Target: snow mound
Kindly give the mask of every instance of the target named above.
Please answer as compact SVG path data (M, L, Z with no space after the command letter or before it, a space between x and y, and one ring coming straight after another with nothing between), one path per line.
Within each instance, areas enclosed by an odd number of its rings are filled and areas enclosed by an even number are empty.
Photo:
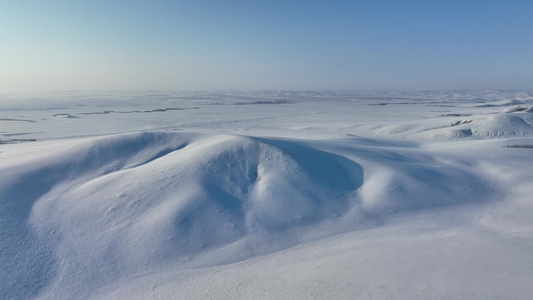
M262 138L228 135L208 135L162 132L144 132L69 142L68 147L55 143L33 146L32 160L19 159L3 164L0 171L0 210L3 216L0 225L3 270L13 278L12 286L5 289L4 297L13 289L28 291L22 298L38 295L48 298L68 298L73 295L84 297L109 284L132 277L158 273L169 268L176 270L196 269L231 263L281 250L305 242L345 232L377 226L386 220L390 214L491 199L491 187L463 163L417 154L415 148L405 145L398 147L351 138L331 143Z
M516 113L511 115L507 114L486 115L476 120L475 124L471 128L475 137L500 137L523 136L529 136L533 135L533 118L528 113Z
M281 141L263 140L238 136L206 136L160 133L142 133L116 136L86 141L58 153L42 155L35 160L40 162L15 161L2 169L2 185L2 236L9 246L2 258L7 270L34 293L48 285L81 289L78 285L101 284L106 277L141 271L146 264L163 265L166 261L186 266L192 258L219 250L211 259L191 261L193 265L207 266L235 261L285 248L304 239L315 238L338 229L311 231L316 227L328 228L327 221L343 214L351 207L351 196L362 184L362 167L356 163L337 155Z
M414 135L427 138L438 139L476 138L497 138L516 137L533 136L533 118L527 110L514 111L512 114L507 112L501 113L471 116L469 120L459 120L451 124L444 125L440 128L436 128L428 129L421 133Z

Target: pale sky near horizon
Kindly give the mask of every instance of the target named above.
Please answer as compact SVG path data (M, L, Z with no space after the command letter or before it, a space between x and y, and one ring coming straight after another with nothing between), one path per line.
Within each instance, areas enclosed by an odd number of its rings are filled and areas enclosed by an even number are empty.
M294 90L351 89L504 89L533 90L533 0L404 1L357 0L347 1L251 1L162 1L107 0L83 1L52 0L46 1L0 0L0 90L97 90L102 89L233 90L282 89Z

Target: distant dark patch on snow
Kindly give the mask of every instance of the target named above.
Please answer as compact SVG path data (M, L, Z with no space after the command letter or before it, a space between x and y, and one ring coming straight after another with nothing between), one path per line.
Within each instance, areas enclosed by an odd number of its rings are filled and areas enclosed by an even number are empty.
M533 144L519 144L517 145L507 145L503 147L505 148L526 148L533 149Z
M10 137L11 136L15 136L26 135L33 134L31 133L3 133L2 136Z
M32 122L30 123L36 122L32 120L22 119L6 118L0 118L0 121L12 121L27 122Z
M458 121L452 124L451 127L467 124L471 123L474 121L472 120L461 120L463 121Z
M163 112L181 110L186 110L186 108L182 108L172 107L170 108L164 108L149 110L142 110L122 111L118 111L108 110L100 112L95 112L83 113L81 114L87 115L104 114L117 113L121 114L138 113L144 113ZM191 109L199 109L198 107L194 107L192 108L188 108Z
M0 140L0 144L10 144L26 142L32 142L37 140L35 139L12 139L8 140Z
M81 114L87 115L102 114L116 113L114 112L116 111L104 111L100 112L95 112L87 113L83 113Z
M393 102L389 103L382 102L378 103L373 103L368 105L373 106L377 106L394 105L401 105L418 104L424 104L421 102L416 103L410 102Z
M243 103L245 102L241 102L234 104L237 105L249 105L268 104L292 104L293 102L286 100L258 100L258 101Z
M451 105L446 102L436 102L420 101L417 101L413 102L383 102L367 104L370 106L377 106L396 105L422 105L438 107L455 107L455 105ZM444 103L442 104L437 104L439 103Z

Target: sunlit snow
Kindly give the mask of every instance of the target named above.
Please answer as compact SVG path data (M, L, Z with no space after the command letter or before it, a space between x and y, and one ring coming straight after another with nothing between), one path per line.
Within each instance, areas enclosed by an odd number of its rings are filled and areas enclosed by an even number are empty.
M487 91L412 92L193 92L76 92L0 95L0 299L423 299L532 299L533 290L533 94L525 92Z

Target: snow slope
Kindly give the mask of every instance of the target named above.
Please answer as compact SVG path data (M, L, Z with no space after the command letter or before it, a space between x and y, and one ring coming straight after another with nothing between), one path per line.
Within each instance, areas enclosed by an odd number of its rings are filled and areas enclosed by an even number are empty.
M29 97L6 95L1 106L0 183L0 298L13 299L131 298L230 299L355 299L529 299L533 293L533 242L532 167L531 149L507 147L533 144L531 113L522 108L533 100L527 93L484 91L480 92L370 93L265 92L251 93L162 93L94 95L84 94ZM453 134L458 129L471 134Z

